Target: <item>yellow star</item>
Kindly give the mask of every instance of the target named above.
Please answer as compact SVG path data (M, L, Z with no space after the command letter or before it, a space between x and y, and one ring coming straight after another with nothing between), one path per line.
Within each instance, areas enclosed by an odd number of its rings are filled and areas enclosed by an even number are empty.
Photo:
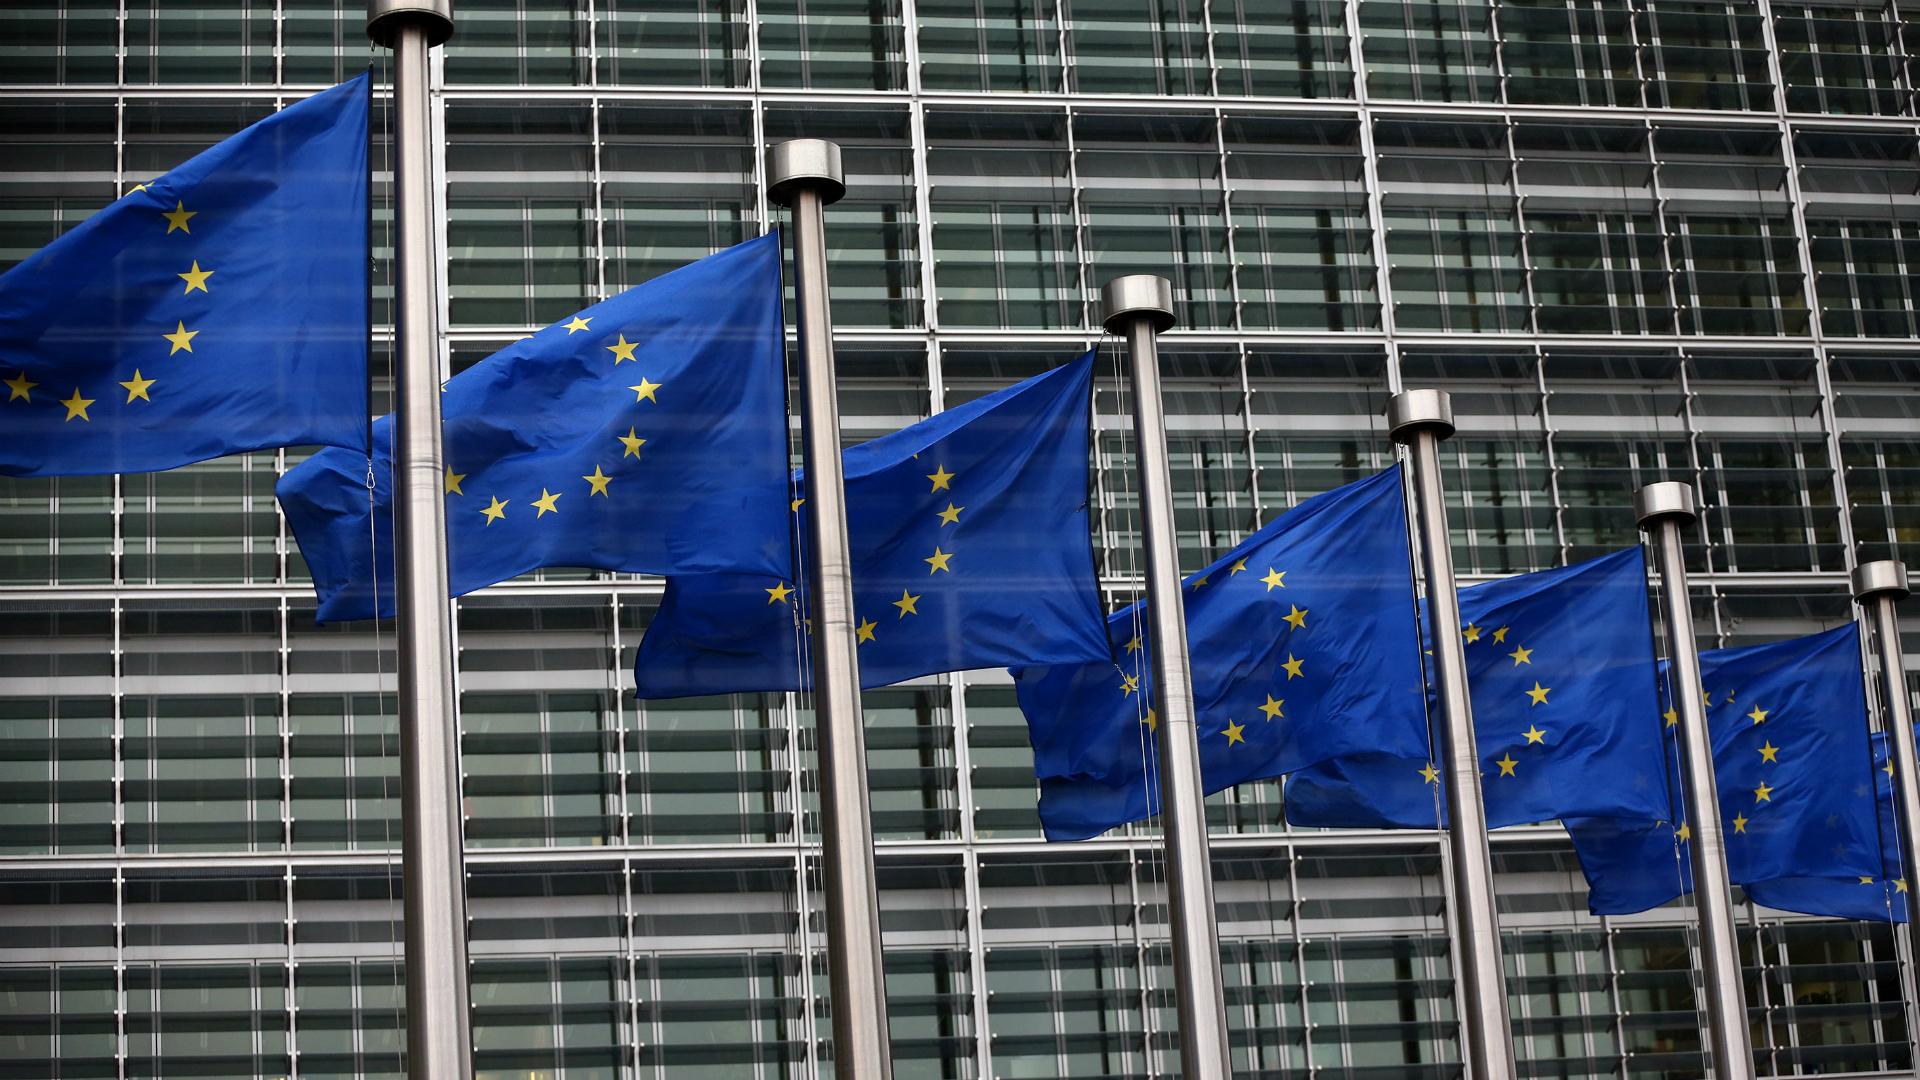
M1493 763L1500 768L1499 777L1516 776L1514 769L1518 762L1508 754Z
M600 466L596 464L595 474L581 476L590 486L589 498L596 494L602 496L609 497L608 486L612 478L605 474Z
M196 260L192 264L190 271L176 275L186 282L183 294L189 294L194 291L208 292L206 281L215 271L201 271Z
M1259 709L1268 716L1268 720L1284 718L1283 708L1284 704L1284 699L1275 700L1269 693L1265 703Z
M151 401L148 391L151 386L155 384L156 380L143 378L137 367L131 380L118 383L128 391L126 402L130 403L136 399Z
M874 641L877 624L870 620L863 620L856 626L856 633L857 643L863 643Z
M1874 883L1874 879L1870 876L1861 875L1858 879L1858 883L1862 885L1871 885Z
M1906 878L1895 878L1896 893L1903 893L1908 892L1908 884Z
M1131 676L1123 674L1123 687L1122 685L1123 698L1132 694L1138 690L1138 686L1139 680L1138 676Z
M1200 588L1208 584L1210 579L1210 575L1203 575L1192 581L1191 588L1196 591Z
M1769 714L1767 710L1763 710L1756 705L1753 710L1746 715L1757 725L1765 722Z
M1221 733L1227 737L1229 747L1236 744L1244 744L1244 726L1230 721L1228 726Z
M957 523L960 513L967 508L956 506L950 501L948 507L937 514L943 526Z
M784 582L778 582L776 586L765 589L769 594L769 604L786 602L789 596L795 591Z
M1154 709L1149 706L1144 717L1141 722L1148 727L1150 732L1157 732L1157 715Z
M1283 620L1296 629L1304 629L1308 612L1308 609L1301 609L1294 605L1290 604L1290 612Z
M803 497L798 497L790 500L790 513L795 513L807 500Z
M1768 763L1778 763L1777 758L1778 748L1772 745L1770 740L1758 750L1762 757L1763 762Z
M177 201L175 210L170 212L163 212L163 216L168 220L167 236L175 230L190 233L188 222L191 217L196 216L198 212L186 211L183 202Z
M543 517L549 512L557 513L557 500L561 493L552 493L543 486L541 499L533 500L532 504L537 510L536 519Z
M1544 740L1545 732L1537 728L1537 725L1530 725L1529 730L1522 733L1529 745L1536 744L1543 744Z
M1125 648L1128 653L1139 651L1143 646L1141 635L1135 635L1132 639L1127 642Z
M173 355L180 351L193 352L191 341L200 331L189 331L184 327L184 323L177 320L177 330L173 332L162 336L173 344L168 356Z
M1509 632L1509 627L1503 626L1495 629L1492 640L1496 644L1504 643L1506 636Z
M956 475L945 470L943 465L938 465L934 474L927 474L927 478L932 482L931 491L950 490L950 480Z
M1882 771L1885 772L1891 778L1894 774L1894 767L1892 761L1890 760L1883 766Z
M1481 630L1475 625L1470 623L1463 631L1466 642L1470 644L1478 641L1481 635Z
M1229 570L1229 577L1241 572L1246 571L1246 559L1242 558L1233 563Z
M942 551L937 545L933 556L923 560L930 565L930 574L941 571L951 572L949 564L954 554Z
M1295 658L1289 651L1288 659L1282 666L1287 673L1289 681L1294 678L1303 676L1302 666L1304 661Z
M461 485L468 474L458 474L453 472L450 467L444 467L443 486L444 494L464 495Z
M1525 692L1531 700L1529 705L1536 706L1547 702L1547 696L1552 688L1545 688L1536 680L1534 688Z
M1678 715L1676 711L1670 708L1662 714L1666 727L1672 727L1677 726L1678 720Z
M150 184L146 183L140 183L131 188L125 195L129 195L143 191L150 190Z
M1285 587L1284 578L1286 572L1277 571L1270 567L1268 573L1260 579L1267 587L1268 592L1277 587Z
M1690 840L1691 836L1690 824L1682 823L1676 833L1676 838L1681 842L1686 842Z
M618 440L625 446L623 457L640 457L640 448L647 442L645 438L637 437L635 427L631 426L629 432L626 436L617 436Z
M1756 804L1760 802L1770 802L1772 793L1774 789L1763 782L1754 791L1756 799Z
M1744 834L1746 830L1746 826L1750 820L1741 815L1737 814L1732 820L1735 834Z
M1709 691L1702 691L1702 701L1703 707L1711 707L1711 695Z
M576 332L587 330L592 317L583 317L576 315L563 325L570 335Z
M68 409L64 420L69 421L77 417L90 422L91 419L87 412L88 407L95 402L95 399L86 399L82 397L77 386L72 397L60 403Z
M480 511L487 519L485 524L490 526L495 520L503 519L505 515L504 509L509 503L496 497L491 497L491 504Z
M616 368L620 362L637 360L633 352L638 343L630 343L626 341L622 332L615 345L605 346L606 349L614 354Z
M1514 660L1514 666L1525 664L1531 665L1530 655L1533 650L1529 650L1523 646L1517 646L1515 651L1508 654Z
M16 375L13 379L5 380L4 384L10 389L9 401L20 400L31 401L29 390L41 384L28 380L23 371Z
M1439 772L1431 762L1428 762L1418 773L1423 779L1425 783L1430 784L1437 783Z
M901 600L892 602L892 605L899 609L899 619L911 614L918 614L916 605L921 596L912 594L907 590L903 589Z
M643 400L658 403L654 392L663 384L653 382L643 377L642 383L627 387L636 393L636 403Z

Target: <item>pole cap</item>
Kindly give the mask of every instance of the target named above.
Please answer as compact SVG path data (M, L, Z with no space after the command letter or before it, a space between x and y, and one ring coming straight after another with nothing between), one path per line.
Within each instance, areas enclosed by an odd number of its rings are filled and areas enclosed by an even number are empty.
M376 45L393 49L396 34L402 25L420 25L425 27L428 47L442 45L452 37L454 27L450 0L368 0L367 34Z
M819 139L795 139L774 145L768 152L767 171L767 191L769 199L779 205L790 206L795 193L803 187L818 190L823 206L840 201L846 192L840 147L837 143Z
M1884 595L1896 600L1906 599L1911 594L1907 568L1902 562L1895 560L1881 560L1858 564L1852 574L1852 586L1855 599L1863 602Z
M1650 484L1642 487L1635 493L1634 504L1637 524L1644 528L1655 522L1672 517L1689 522L1697 518L1696 502L1692 487L1684 482L1668 481Z
M1157 332L1164 332L1175 324L1171 284L1167 278L1144 274L1123 276L1108 281L1102 289L1102 325L1109 332L1120 333L1128 320L1137 317L1147 317Z
M1449 393L1436 389L1414 389L1401 392L1389 399L1385 413L1390 435L1397 442L1408 443L1418 431L1432 430L1438 439L1445 439L1456 431Z

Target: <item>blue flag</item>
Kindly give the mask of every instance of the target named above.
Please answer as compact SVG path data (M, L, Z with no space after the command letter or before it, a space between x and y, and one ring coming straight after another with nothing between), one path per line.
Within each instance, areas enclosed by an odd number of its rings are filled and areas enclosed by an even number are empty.
M1873 733L1875 779L1870 794L1861 795L1866 785L1855 783L1856 797L1870 799L1878 822L1882 869L1879 875L1864 874L1847 877L1797 877L1745 882L1748 898L1764 906L1811 915L1867 921L1907 922L1905 891L1909 888L1902 865L1887 735Z
M1871 760L1857 626L1851 623L1819 634L1757 646L1703 652L1700 656L1729 874L1735 885L1802 877L1880 877L1882 857L1872 793ZM1654 821L1575 819L1566 822L1589 886L1589 907L1597 914L1625 914L1657 906L1692 889L1684 843L1692 831L1685 818L1677 753L1671 738L1666 741L1671 808ZM1678 713L1670 707L1664 711L1667 728L1677 727Z
M568 566L662 574L729 569L782 573L791 560L786 518L787 460L779 243L770 233L647 282L522 339L449 380L442 398L450 587L457 596L544 566ZM391 416L374 424L373 464L364 453L328 449L287 472L276 492L317 586L320 621L368 618L378 612L393 614Z
M1310 498L1253 534L1183 585L1204 782L1208 792L1297 770L1319 761L1373 749L1404 756L1424 755L1427 744L1424 697L1400 470L1397 466L1359 482ZM1114 615L1108 622L1113 660L1014 671L1018 701L1030 727L1045 835L1052 840L1082 839L1159 812L1153 741L1158 722L1147 661L1151 649L1137 604Z
M1606 816L1654 820L1667 814L1653 641L1642 554L1636 547L1579 564L1476 585L1458 592L1488 827L1531 823L1569 816ZM1433 828L1445 822L1442 773L1426 756L1399 759L1376 753L1324 762L1288 776L1284 803L1289 823L1320 827Z
M0 277L0 433L0 476L50 476L156 471L244 451L313 443L361 449L367 444L368 236L368 77L364 75L278 112L133 190Z
M868 688L933 673L1015 664L1080 660L1107 655L1089 527L1089 433L1094 354L843 452L860 678ZM803 689L810 682L802 646L808 632L806 583L787 570L780 574L681 575L670 578L663 603L636 650L636 693L642 698ZM797 535L808 536L807 506L796 498Z

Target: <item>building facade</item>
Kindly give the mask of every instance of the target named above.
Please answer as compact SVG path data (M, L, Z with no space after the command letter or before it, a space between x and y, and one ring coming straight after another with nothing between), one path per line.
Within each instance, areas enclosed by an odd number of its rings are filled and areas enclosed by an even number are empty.
M1630 495L1659 478L1695 482L1706 509L1690 545L1703 646L1757 643L1849 619L1845 573L1856 558L1920 558L1920 74L1904 49L1920 28L1889 0L457 0L458 34L436 67L449 362L454 371L585 304L780 223L764 197L762 147L791 136L843 144L850 191L827 215L846 439L883 433L1101 345L1098 545L1113 601L1139 588L1126 405L1094 313L1104 280L1142 271L1174 280L1181 325L1162 342L1184 563L1193 568L1291 504L1392 461L1380 410L1394 388L1450 389L1461 429L1446 446L1457 562L1474 579L1543 568L1636 542ZM294 450L139 476L0 483L0 1077L396 1076L401 1046L393 632L385 625L316 626L311 585L271 495ZM778 694L637 704L629 669L660 583L632 576L548 571L460 601L458 637L475 1041L483 1077L803 1078L829 1074L811 715ZM865 699L897 1076L918 1077L1172 1076L1176 1061L1159 841L1146 826L1074 846L1041 842L1025 731L1004 672L972 672L869 693ZM36 0L0 10L0 264L10 266L127 189L289 100L387 61L364 37L362 8L302 0ZM1273 782L1214 796L1215 876L1235 1059L1244 1076L1449 1077L1460 1072L1437 835L1288 829ZM1530 1077L1687 1077L1703 1070L1687 906L1597 920L1558 827L1506 829L1493 840L1518 1052ZM1907 1010L1886 926L1796 917L1740 906L1762 1069L1782 1075L1909 1070ZM376 175L377 312L386 320L391 219Z

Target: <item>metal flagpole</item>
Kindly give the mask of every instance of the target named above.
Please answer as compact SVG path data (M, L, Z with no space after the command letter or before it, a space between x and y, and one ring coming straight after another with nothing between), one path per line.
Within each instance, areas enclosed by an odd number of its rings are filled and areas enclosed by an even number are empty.
M1105 329L1127 339L1135 401L1136 456L1144 527L1148 616L1159 721L1157 737L1177 1013L1181 1037L1181 1075L1189 1080L1227 1080L1231 1071L1194 701L1179 571L1156 336L1174 324L1170 281L1153 275L1130 275L1107 282L1102 293Z
M1425 574L1427 604L1438 695L1442 706L1445 793L1449 818L1448 845L1458 924L1455 935L1462 991L1461 1021L1465 1074L1474 1080L1512 1080L1516 1076L1503 964L1493 893L1491 859L1451 547L1437 446L1455 431L1449 395L1441 390L1415 389L1393 395L1385 411L1392 439L1407 446Z
M1667 628L1673 704L1680 728L1695 903L1701 943L1701 965L1707 1008L1714 1075L1721 1080L1749 1080L1756 1076L1730 890L1721 817L1682 544L1682 529L1697 519L1694 490L1683 482L1659 482L1642 487L1634 496L1638 526L1649 534L1659 566Z
M835 1074L853 1080L890 1080L891 1066L850 565L824 231L824 208L845 194L840 146L824 140L802 139L774 145L768 160L767 191L770 201L790 207L803 393L803 442L807 498L811 513L809 572L814 633L810 639L817 733L831 1010Z
M440 1080L472 1076L462 839L444 501L434 232L430 167L429 50L451 38L451 0L370 0L367 32L375 43L393 50L397 301L396 428L393 449L399 708L402 742L402 828L408 1075L412 1080Z
M1920 884L1920 804L1920 768L1917 764L1910 695L1906 682L1896 603L1910 595L1907 568L1899 561L1887 560L1858 564L1852 575L1853 594L1871 621L1882 674L1883 724L1890 737L1904 881ZM1910 1001L1920 1001L1920 886L1905 889L1910 955L1908 992ZM1909 1031L1916 1062L1920 1062L1920 1031Z

